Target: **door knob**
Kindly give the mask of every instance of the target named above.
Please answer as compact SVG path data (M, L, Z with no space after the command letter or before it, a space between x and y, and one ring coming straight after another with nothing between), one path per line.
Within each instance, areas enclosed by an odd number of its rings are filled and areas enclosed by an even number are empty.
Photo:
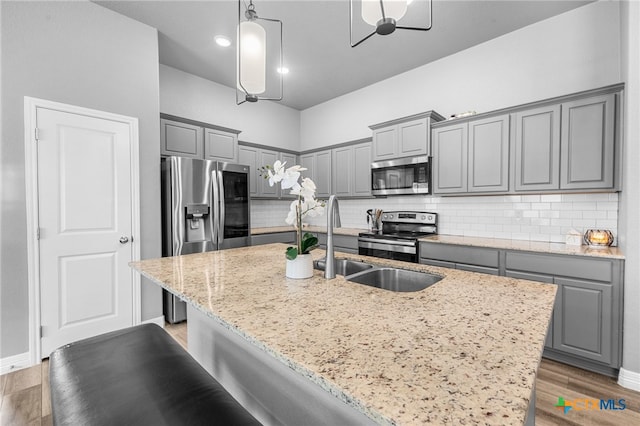
M120 237L119 242L122 244L124 244L128 242L129 240L129 238L125 236L121 236L123 237Z

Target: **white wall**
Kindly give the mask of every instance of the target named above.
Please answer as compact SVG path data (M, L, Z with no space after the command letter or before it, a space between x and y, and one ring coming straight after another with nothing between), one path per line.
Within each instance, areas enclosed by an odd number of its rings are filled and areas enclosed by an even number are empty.
M637 215L640 210L640 140L640 69L640 4L636 1L624 2L621 11L622 32L621 37L623 78L627 85L626 89L624 125L624 135L625 139L624 158L623 192L621 193L620 218L620 244L626 256L625 267L624 312L625 332L623 338L623 368L620 375L620 384L640 391L640 310L637 305L640 300L640 222Z
M160 65L160 112L243 131L239 135L239 140L292 150L299 151L300 119L300 112L273 101L260 101L256 103L247 103L236 105L235 91L227 87L165 65Z
M371 136L369 125L433 109L446 117L452 114L472 110L483 112L621 82L620 67L619 36L620 15L618 3L609 1L590 4L521 29L450 56L305 110L301 114L301 149L305 150Z
M139 118L141 222L141 254L143 258L159 257L161 253L160 226L158 45L157 30L89 2L0 2L2 10L1 24L2 90L0 169L2 176L0 229L2 233L0 259L0 359L28 351L28 288L25 184L24 179L24 96L41 98ZM143 320L162 315L161 294L158 286L143 281Z

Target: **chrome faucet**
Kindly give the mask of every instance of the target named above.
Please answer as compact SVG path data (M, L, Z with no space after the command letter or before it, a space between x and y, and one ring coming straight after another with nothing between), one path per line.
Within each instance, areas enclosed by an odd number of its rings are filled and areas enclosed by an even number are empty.
M331 195L328 201L327 216L327 232L326 255L326 259L324 277L327 279L335 278L335 257L334 252L333 231L334 227L341 227L338 199L337 199L336 195Z

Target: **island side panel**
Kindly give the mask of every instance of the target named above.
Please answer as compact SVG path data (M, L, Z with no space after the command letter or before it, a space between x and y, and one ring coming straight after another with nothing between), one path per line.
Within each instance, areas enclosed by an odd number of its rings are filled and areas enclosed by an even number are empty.
M379 424L308 379L301 373L289 367L195 308L188 303L188 349L192 356L242 404L255 418L265 425L300 425L304 424L325 425L372 425Z

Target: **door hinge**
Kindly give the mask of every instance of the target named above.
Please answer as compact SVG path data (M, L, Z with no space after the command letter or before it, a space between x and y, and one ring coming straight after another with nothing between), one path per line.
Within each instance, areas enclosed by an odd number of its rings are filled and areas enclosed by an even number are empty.
M35 128L34 131L34 136L36 141L39 141L39 128Z
M39 226L36 230L36 239L39 240L40 238L40 230Z
M39 330L40 336L41 339L44 335L44 326L40 326Z

